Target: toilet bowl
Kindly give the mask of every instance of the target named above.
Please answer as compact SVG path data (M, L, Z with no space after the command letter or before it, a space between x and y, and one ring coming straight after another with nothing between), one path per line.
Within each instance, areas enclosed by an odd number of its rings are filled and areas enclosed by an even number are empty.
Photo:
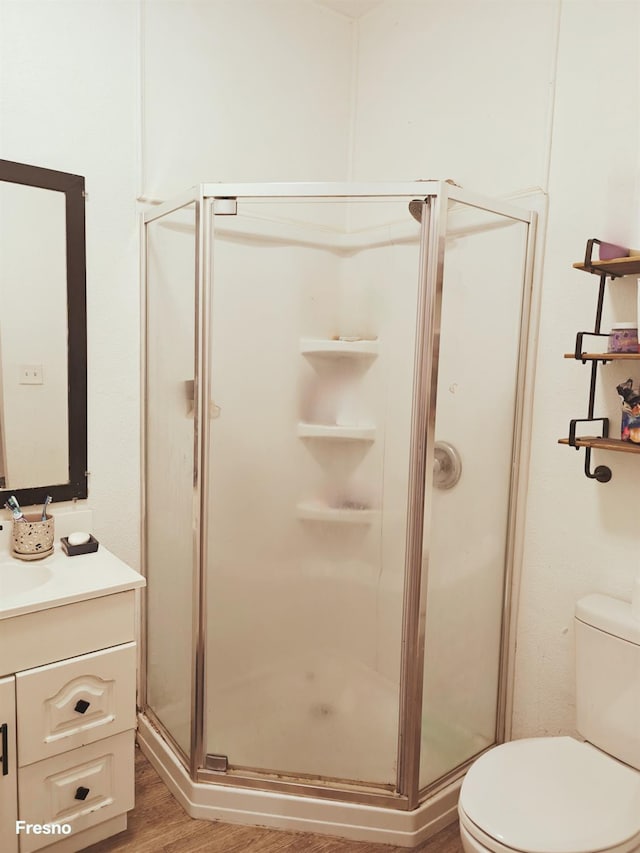
M640 850L640 773L588 744L569 737L519 739L492 749L474 763L463 782L458 806L463 847L467 853L597 853L629 853Z
M633 617L630 603L595 594L577 601L574 624L576 644L576 727L584 740L568 737L540 737L512 741L496 747L481 755L468 771L461 788L458 808L462 844L466 853L640 853L640 621Z

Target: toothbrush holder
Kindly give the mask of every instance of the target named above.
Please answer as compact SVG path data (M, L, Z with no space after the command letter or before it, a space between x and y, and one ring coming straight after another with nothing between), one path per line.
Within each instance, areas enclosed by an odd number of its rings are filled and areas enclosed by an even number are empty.
M46 514L46 519L42 520L40 512L31 514L25 514L24 521L13 521L11 539L11 550L14 557L26 561L42 559L53 553L54 547L54 516Z

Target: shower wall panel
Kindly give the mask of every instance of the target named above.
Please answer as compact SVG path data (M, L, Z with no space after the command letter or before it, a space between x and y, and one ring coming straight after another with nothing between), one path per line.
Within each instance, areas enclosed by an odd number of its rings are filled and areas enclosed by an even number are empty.
M146 527L144 544L147 579L146 610L147 704L185 754L189 755L191 734L194 538L194 412L193 408L195 337L195 204L147 225L147 318L145 468L144 486Z
M516 400L527 228L525 224L473 208L458 206L450 210L445 253L435 431L435 441L446 441L456 448L462 460L462 476L454 489L433 490L431 505L424 508L430 516L424 551L428 562L426 628L420 786L426 786L496 741L504 580L507 563Z
M349 259L349 285L343 293L343 304L366 318L379 335L380 351L372 392L380 436L366 458L381 472L380 496L381 500L379 574L370 580L376 592L374 631L370 639L375 652L375 668L396 686L400 678L400 614L404 594L410 442L418 278L419 226L411 222L405 241L394 242L388 233L385 241L356 253ZM376 205L374 212L368 211L370 220L381 215ZM358 295L364 289L367 297L364 303ZM358 221L362 220L363 212L357 210Z

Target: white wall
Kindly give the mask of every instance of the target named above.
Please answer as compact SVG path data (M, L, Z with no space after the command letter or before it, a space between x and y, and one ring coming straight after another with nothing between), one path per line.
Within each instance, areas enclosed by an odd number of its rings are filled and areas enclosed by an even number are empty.
M352 178L358 180L450 178L468 188L494 196L544 182L545 146L554 40L556 0L388 0L358 21L357 81Z
M144 148L142 186L147 196L163 198L202 181L341 180L345 179L349 137L349 114L351 99L352 24L346 17L301 0L146 0L144 7Z
M0 9L0 152L1 158L84 175L89 196L86 208L87 250L89 502L94 511L96 537L134 565L138 565L139 473L139 359L138 265L135 204L136 8L132 2L65 0L3 0ZM31 240L30 251L38 252L38 246Z
M589 480L583 474L584 454L555 444L557 438L567 433L568 418L586 416L589 367L561 358L562 353L572 351L575 331L593 328L598 278L571 269L571 263L580 260L587 237L599 237L635 247L640 239L638 216L638 169L639 129L637 114L639 75L640 5L635 2L571 2L563 5L560 33L555 116L549 190L550 203L540 333L526 545L522 581L516 680L514 730L516 735L566 732L573 727L573 605L578 596L595 591L628 598L633 577L637 574L639 531L633 503L639 469L635 457L613 453L595 455L594 463L610 465L614 477L608 485ZM600 411L611 417L612 435L620 427L620 409L614 386L631 375L638 379L637 367L609 365L599 373ZM629 315L620 297L626 288L635 296L635 279L608 287L603 328ZM603 43L615 44L614 62L595 61ZM584 119L596 109L599 117L596 123Z
M496 197L538 185L549 192L548 236L542 282L542 309L533 419L533 446L520 603L514 715L514 736L567 732L573 730L573 603L579 595L595 590L628 597L637 565L638 534L633 499L638 472L635 458L613 454L599 460L613 467L614 479L604 486L584 478L582 454L557 445L557 439L567 433L569 419L586 415L589 369L561 357L573 348L575 332L593 325L597 280L570 268L582 256L586 239L593 236L638 246L639 241L637 212L639 4L635 2L563 2L554 2L454 2L391 0L359 20L358 82L352 177L359 179L451 177L464 186ZM607 393L606 405L613 419L620 414L612 387L625 377L610 367L603 372ZM492 322L497 306L488 307L485 322ZM608 318L626 319L608 308ZM557 79L553 59L558 44ZM556 95L552 136L550 121Z

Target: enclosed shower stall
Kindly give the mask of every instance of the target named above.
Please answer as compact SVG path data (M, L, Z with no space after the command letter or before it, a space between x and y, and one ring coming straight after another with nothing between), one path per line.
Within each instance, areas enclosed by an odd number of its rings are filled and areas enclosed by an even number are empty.
M146 574L140 731L141 745L191 815L412 845L453 818L460 779L471 759L505 737L512 575L518 540L517 500L521 467L536 213L509 203L484 199L445 181L393 184L203 184L144 213L144 276L143 561Z

